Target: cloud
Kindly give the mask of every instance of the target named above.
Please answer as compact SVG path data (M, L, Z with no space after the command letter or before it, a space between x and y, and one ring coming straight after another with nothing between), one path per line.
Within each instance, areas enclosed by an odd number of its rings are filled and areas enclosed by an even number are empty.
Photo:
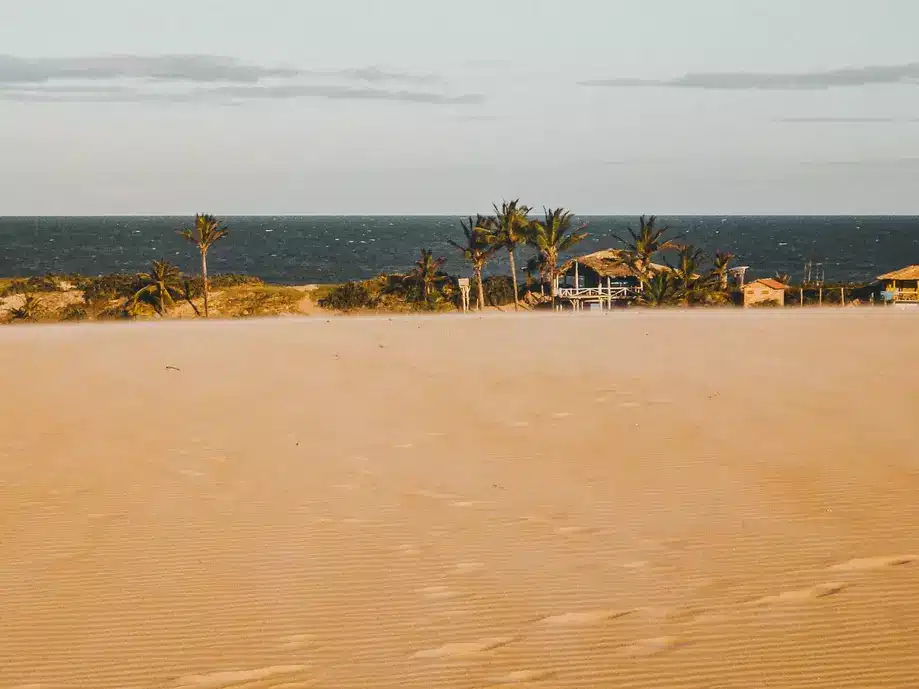
M223 86L177 91L147 91L140 89L108 87L20 89L0 88L0 100L24 103L191 103L236 104L247 101L263 100L292 100L308 98L360 101L377 100L439 105L473 105L483 103L486 98L479 94L449 95L429 92L358 87L296 84L281 85Z
M774 120L775 122L784 123L813 124L888 124L919 123L919 118L878 117L874 116L862 117L830 116L816 117L785 117Z
M200 55L171 55L150 57L126 55L82 58L48 58L28 59L0 55L0 100L16 102L175 103L237 103L256 100L318 98L342 100L384 100L437 105L466 105L484 102L482 94L452 94L429 90L420 90L417 85L438 81L435 75L419 75L371 67L313 70L263 66L228 57ZM336 81L343 83L316 83Z
M919 86L919 61L900 65L851 67L830 70L799 73L756 73L734 72L710 73L689 73L676 78L659 80L655 79L617 78L580 81L581 86L618 87L659 87L719 90L815 90L885 84L899 84Z
M43 58L29 59L5 55L0 57L0 84L41 84L59 80L85 80L144 79L167 82L210 82L255 83L267 78L290 78L300 76L303 71L294 69L266 67L246 63L236 58L201 55L183 55L143 56L121 55L75 58Z

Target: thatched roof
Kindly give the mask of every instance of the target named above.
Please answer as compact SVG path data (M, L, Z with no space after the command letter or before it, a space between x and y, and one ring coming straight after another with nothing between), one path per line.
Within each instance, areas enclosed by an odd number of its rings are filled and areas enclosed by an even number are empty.
M625 252L617 249L606 249L569 260L562 267L562 272L566 274L572 267L575 262L595 272L601 277L619 278L630 277L638 277L636 273L624 263ZM666 266L651 263L651 271L656 272L667 270Z
M785 291L786 285L776 279L770 278L763 278L747 283L744 287L749 287L755 285L761 285L771 289Z
M912 265L901 269L887 273L878 277L879 280L919 280L919 265Z

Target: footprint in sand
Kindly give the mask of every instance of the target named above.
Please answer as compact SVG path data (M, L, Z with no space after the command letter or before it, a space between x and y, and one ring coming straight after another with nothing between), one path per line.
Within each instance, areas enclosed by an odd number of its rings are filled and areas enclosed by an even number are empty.
M812 587L785 592L775 595L768 596L752 601L752 605L765 605L798 602L827 597L841 592L849 587L849 584L841 582L830 582L816 585Z
M436 648L423 650L415 653L412 658L421 659L439 659L460 657L479 654L494 650L509 645L516 640L512 637L496 637L469 642L461 642L449 643Z
M912 564L919 561L919 556L915 555L900 555L896 556L884 556L854 559L846 562L834 565L828 568L831 571L858 572Z
M634 611L598 610L593 611L569 612L543 618L539 622L551 626L579 626L595 624L616 619L630 614Z
M223 689L237 685L275 679L287 679L306 670L308 666L302 665L289 665L287 666L273 666L249 670L243 670L223 671L200 675L190 675L177 679L171 686L175 689Z

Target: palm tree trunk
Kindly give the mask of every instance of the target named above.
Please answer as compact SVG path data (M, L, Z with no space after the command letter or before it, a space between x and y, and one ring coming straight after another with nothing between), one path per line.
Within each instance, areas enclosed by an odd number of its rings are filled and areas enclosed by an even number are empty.
M201 251L203 287L204 295L204 312L205 318L209 318L209 285L207 268L206 251Z
M482 266L474 267L474 273L477 289L477 307L479 311L484 310L484 291L482 275Z
M510 268L513 286L515 311L518 311L519 296L518 289L518 284L516 272L515 257L514 248L508 248Z

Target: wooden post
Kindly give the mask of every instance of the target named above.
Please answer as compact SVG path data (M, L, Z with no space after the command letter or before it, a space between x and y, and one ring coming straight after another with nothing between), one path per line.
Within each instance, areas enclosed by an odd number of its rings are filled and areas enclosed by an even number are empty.
M804 287L803 284L800 290L800 304L802 308L804 305Z
M821 284L818 289L818 305L822 307L822 300L823 288Z
M840 289L841 293L841 302L842 306L846 306L845 291L845 287L841 287Z

